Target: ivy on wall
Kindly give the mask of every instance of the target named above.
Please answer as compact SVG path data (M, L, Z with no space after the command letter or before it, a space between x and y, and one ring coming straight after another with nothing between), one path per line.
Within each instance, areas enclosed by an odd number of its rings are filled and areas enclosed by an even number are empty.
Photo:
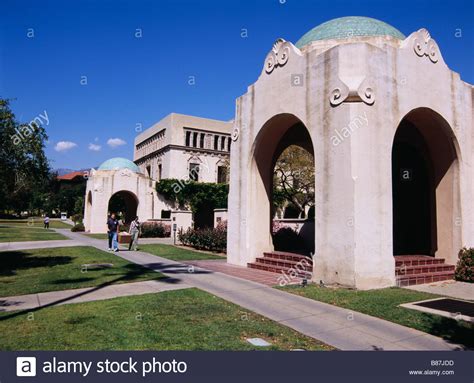
M227 208L228 194L229 188L228 184L218 183L204 183L187 180L169 179L164 179L156 183L156 189L164 198L173 203L180 209L189 209L196 213L203 208L212 209Z

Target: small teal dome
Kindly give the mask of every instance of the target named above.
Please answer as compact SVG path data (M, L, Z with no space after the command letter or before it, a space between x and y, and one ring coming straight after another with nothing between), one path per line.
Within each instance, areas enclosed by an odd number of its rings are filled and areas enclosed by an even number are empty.
M402 40L406 38L399 30L384 22L373 18L356 16L350 16L348 17L336 18L319 25L312 29L300 38L296 43L296 47L300 48L314 41L334 39L344 39L356 36L391 36Z
M99 170L111 170L128 169L136 173L140 173L140 170L138 166L133 162L127 159L119 157L115 157L117 158L112 158L107 160L100 165L98 169Z

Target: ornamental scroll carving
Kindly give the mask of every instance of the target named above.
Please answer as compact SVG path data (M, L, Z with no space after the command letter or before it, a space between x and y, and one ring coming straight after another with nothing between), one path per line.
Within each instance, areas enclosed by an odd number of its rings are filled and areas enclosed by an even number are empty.
M337 106L345 102L363 102L368 105L372 105L375 101L375 94L373 88L366 79L367 78L363 77L353 77L345 79L345 81L339 80L338 84L335 85L330 93L330 104L333 106Z
M268 74L272 73L275 68L284 66L288 61L290 52L290 48L289 44L284 39L280 38L275 41L272 49L267 56L265 60L265 72Z
M428 56L430 60L434 63L438 62L439 58L439 49L437 43L431 38L430 34L426 29L422 28L413 34L414 35L413 44L413 48L416 54L420 57Z
M238 140L240 134L240 130L236 125L233 129L231 136L232 141L234 141L234 142Z

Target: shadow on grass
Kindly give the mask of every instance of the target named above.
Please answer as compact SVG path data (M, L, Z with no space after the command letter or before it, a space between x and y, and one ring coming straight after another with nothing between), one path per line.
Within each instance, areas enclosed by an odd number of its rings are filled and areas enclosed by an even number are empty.
M430 328L430 334L441 337L447 341L452 343L461 344L465 346L470 350L474 350L474 324L443 317L439 317L436 321L433 322Z
M150 272L150 265L144 265L142 266L134 264L130 264L123 267L128 270L125 274L117 278L94 287L89 288L85 291L80 292L71 296L57 300L48 304L38 307L14 312L0 317L0 321L6 320L31 313L39 311L46 308L56 306L77 298L100 290L108 286L122 282L134 280L138 278L142 275ZM157 275L157 279L164 283L170 283L175 284L180 282L180 279L166 276ZM0 300L0 306L13 306L20 303L3 300Z
M33 256L32 253L25 251L5 251L0 253L0 276L9 276L16 275L17 270L27 269L39 267L49 267L71 263L74 257L66 256Z

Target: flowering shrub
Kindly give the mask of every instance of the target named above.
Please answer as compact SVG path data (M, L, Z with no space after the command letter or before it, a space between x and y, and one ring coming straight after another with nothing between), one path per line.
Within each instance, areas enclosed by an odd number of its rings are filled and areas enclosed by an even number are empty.
M160 222L146 222L141 225L141 238L156 238L171 237L171 225L166 225Z
M194 248L212 251L218 251L225 252L227 244L227 225L226 220L218 224L216 228L194 229L190 228L186 231L180 230L178 236L179 241L184 245L194 247Z
M455 272L455 280L473 283L474 281L474 248L462 248L459 252L458 256L458 260Z
M276 220L272 220L272 235L275 235L278 231L284 227L280 221Z

